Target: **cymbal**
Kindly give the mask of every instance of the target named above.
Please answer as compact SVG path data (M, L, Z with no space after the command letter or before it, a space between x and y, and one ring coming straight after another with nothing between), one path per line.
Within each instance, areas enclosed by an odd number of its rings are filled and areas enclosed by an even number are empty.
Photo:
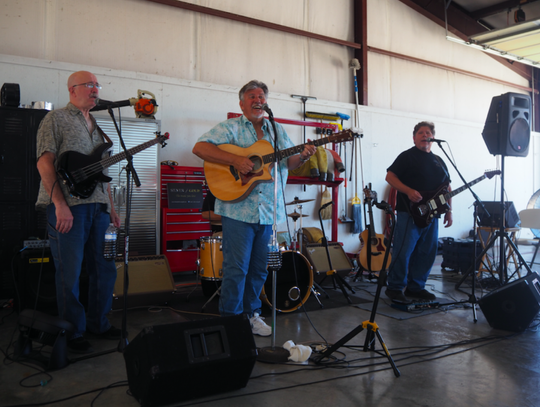
M313 201L316 199L309 199L301 200L296 197L295 198L293 201L286 203L286 205L292 205L304 203Z
M295 212L292 213L287 215L288 216L294 218L304 217L308 217L310 215L306 215L304 214L300 215L299 213Z

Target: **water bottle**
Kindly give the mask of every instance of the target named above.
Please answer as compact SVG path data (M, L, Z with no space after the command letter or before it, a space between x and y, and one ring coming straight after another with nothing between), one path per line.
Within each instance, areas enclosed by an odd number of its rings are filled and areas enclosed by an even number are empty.
M103 255L106 260L115 260L116 256L117 232L117 228L111 222L105 233L104 247L104 251Z
M268 244L268 253L267 255L268 267L272 269L279 270L282 265L282 255L280 250L276 240L275 242L272 235Z

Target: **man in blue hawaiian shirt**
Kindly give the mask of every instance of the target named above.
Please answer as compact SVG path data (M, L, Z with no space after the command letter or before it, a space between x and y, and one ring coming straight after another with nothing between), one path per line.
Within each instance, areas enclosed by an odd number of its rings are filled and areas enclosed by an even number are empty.
M220 301L220 315L225 316L247 313L250 318L253 334L268 336L273 332L260 315L261 307L260 293L267 277L267 262L268 244L272 235L274 200L277 200L277 223L286 222L283 200L283 189L278 187L278 196L274 198L274 183L258 183L247 197L237 202L223 201L216 198L215 213L222 216L223 234L223 276ZM224 121L199 138L193 149L193 153L206 161L233 166L241 174L248 174L253 168L254 164L249 158L224 151L217 146L224 144L231 144L244 148L249 147L259 140L265 140L274 145L271 123L264 116L264 108L268 94L268 88L263 82L253 80L242 87L239 93L240 105L242 116ZM289 170L297 168L317 151L313 145L306 145L302 152L280 162L277 173L279 184L285 186ZM294 146L281 125L276 122L278 145L280 150ZM273 176L277 176L274 169Z

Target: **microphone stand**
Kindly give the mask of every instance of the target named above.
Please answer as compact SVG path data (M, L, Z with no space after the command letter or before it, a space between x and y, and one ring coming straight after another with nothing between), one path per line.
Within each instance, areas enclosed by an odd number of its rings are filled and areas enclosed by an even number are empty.
M124 276L123 299L123 308L122 319L121 338L117 350L122 353L128 344L127 333L127 298L129 283L129 237L130 227L131 205L131 200L132 196L131 191L131 176L137 188L140 187L141 183L133 164L133 156L128 152L121 134L121 131L116 121L111 107L108 107L108 111L114 123L119 139L121 145L126 157L127 163L125 167L126 171L126 215L124 229L125 227L124 250Z
M317 364L322 364L323 360L336 351L365 329L367 330L363 351L367 352L370 347L373 352L375 350L374 335L378 340L386 357L394 372L395 377L400 377L401 374L394 361L381 335L378 325L375 321L376 313L382 289L386 284L387 266L390 250L386 250L378 280L377 290L369 320L363 322L342 338L333 345L327 348L322 354L311 359ZM375 200L372 203L392 217L392 226L389 238L389 241L392 241L395 225L395 216L393 210L389 204L383 201L378 205Z
M460 286L470 273L472 276L472 281L471 294L469 295L468 302L472 304L473 317L473 321L477 323L477 314L476 305L478 300L475 294L476 280L475 271L477 262L476 249L477 239L476 226L477 214L476 210L479 205L487 214L487 210L481 200L468 184L458 169L455 163L451 159L441 144L444 141L435 140L439 147L443 152L456 171L460 178L472 195L475 201L474 219L473 228L475 232L473 238L473 263L469 268L460 281L456 284L455 289L458 290ZM478 257L482 258L483 254Z
M268 267L272 272L272 329L271 346L258 349L257 360L270 363L287 363L290 352L282 347L276 347L275 343L276 331L276 297L277 271L282 267L282 254L279 250L279 246L277 238L277 207L278 185L278 179L281 173L279 166L280 162L278 142L278 135L276 126L272 112L267 106L265 110L268 113L274 134L274 208L271 243L269 243L268 252Z
M140 181L132 163L132 156L128 151L123 140L120 129L117 123L111 106L107 108L108 112L116 129L119 139L127 160L126 171L127 184L126 189L126 207L125 232L124 263L124 276L123 299L123 307L122 320L121 337L117 346L116 351L123 353L128 344L127 333L127 295L129 283L128 267L129 241L129 229L131 209L131 205L130 180L132 175L137 188L141 185ZM82 356L71 360L72 363L100 356L114 352L116 350L113 349Z

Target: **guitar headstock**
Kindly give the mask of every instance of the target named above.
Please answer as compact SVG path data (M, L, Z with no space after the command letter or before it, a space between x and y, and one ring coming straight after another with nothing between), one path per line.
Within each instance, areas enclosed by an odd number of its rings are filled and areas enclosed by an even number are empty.
M156 132L156 136L159 140L159 142L162 146L162 148L166 146L167 145L166 140L168 140L170 137L169 133L167 131L165 134L161 135L160 131Z
M499 170L494 170L490 171L486 171L485 174L486 178L490 179L496 175L500 175L501 173L501 171Z
M353 140L354 136L354 133L349 129L348 129L332 135L327 138L332 142L337 143L339 143Z

